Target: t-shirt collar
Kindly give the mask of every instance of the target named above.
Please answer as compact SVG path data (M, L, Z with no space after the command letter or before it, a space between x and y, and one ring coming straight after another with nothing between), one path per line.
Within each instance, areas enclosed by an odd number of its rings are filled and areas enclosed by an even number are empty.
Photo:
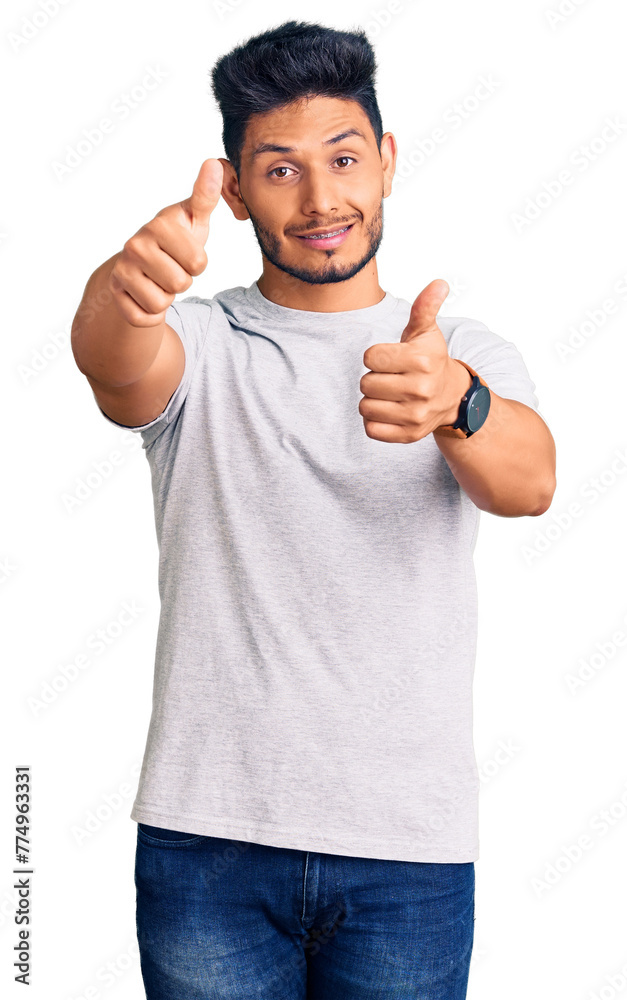
M388 291L378 303L358 309L327 312L296 309L280 305L265 297L261 292L256 281L245 289L245 295L250 304L258 312L276 319L292 320L296 322L305 320L309 324L323 325L327 324L336 325L338 315L345 319L362 320L368 323L380 320L383 316L387 316L396 306L399 300Z

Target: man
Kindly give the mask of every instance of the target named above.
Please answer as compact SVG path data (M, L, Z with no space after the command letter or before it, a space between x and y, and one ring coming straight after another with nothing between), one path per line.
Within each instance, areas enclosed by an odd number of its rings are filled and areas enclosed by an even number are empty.
M478 782L472 739L472 683L476 636L476 597L473 555L480 510L509 518L546 512L555 490L555 447L517 347L474 320L437 315L449 289L443 280L430 281L412 305L379 287L376 258L382 237L382 200L391 193L397 150L393 133L383 132L374 89L375 56L365 35L291 21L242 44L215 64L211 79L223 118L226 157L204 161L190 197L161 211L90 277L71 332L74 355L107 419L141 432L153 479L161 602L151 723L132 817L138 824L135 882L142 973L148 1000L251 997L330 1000L406 997L454 1000L465 997L473 938ZM221 194L238 220L251 220L262 254L263 272L257 283L172 303L205 268L210 218Z

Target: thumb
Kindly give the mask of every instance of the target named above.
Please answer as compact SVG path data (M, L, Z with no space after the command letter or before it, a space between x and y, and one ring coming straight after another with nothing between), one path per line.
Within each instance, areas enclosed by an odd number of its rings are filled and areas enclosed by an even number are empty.
M224 171L223 166L219 159L209 158L203 162L193 187L191 196L180 203L190 218L192 225L192 232L198 235L203 245L208 237L210 217L220 198L222 188Z
M447 282L443 279L435 279L426 286L417 297L412 306L409 319L401 337L401 343L407 342L420 335L438 329L436 319L438 313L450 290Z

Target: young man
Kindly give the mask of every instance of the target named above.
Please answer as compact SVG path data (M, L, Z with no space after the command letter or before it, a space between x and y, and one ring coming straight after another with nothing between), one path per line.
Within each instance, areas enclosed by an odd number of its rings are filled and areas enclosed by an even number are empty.
M135 878L142 972L148 1000L251 997L330 1000L406 997L455 1000L465 997L473 938L478 780L472 737L472 688L477 622L473 554L480 510L506 517L533 516L548 510L555 487L555 447L517 347L474 320L438 316L449 287L432 280L411 304L379 287L376 259L382 236L382 200L391 193L397 150L392 132L383 133L374 88L375 58L366 36L292 21L253 39L222 58L213 69L213 88L223 117L226 158L205 160L188 200L164 209L91 276L73 325L73 353L106 418L140 432L153 477L161 601L152 714L139 786L131 816L138 824ZM257 283L172 303L205 268L210 216L221 194L238 220L251 220L262 254L263 272Z

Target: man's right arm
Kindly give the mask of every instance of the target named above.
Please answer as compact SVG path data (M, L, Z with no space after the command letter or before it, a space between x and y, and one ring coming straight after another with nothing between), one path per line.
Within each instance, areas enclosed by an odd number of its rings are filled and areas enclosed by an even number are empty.
M82 300L73 322L71 335L72 349L77 366L87 379L102 410L116 422L129 426L138 426L151 421L163 411L182 378L185 362L184 348L178 334L163 321L153 327L136 327L124 319L114 302L108 283L113 264L120 254L116 255L97 269L88 281Z
M182 378L185 365L185 351L179 336L165 321L166 312L177 294L190 288L192 277L203 272L208 261L203 247L209 233L209 218L221 194L223 167L219 160L211 159L203 163L190 198L164 209L125 244L123 250L104 262L90 277L72 324L71 345L76 364L87 379L102 410L116 422L129 426L138 426L153 420L164 410Z

